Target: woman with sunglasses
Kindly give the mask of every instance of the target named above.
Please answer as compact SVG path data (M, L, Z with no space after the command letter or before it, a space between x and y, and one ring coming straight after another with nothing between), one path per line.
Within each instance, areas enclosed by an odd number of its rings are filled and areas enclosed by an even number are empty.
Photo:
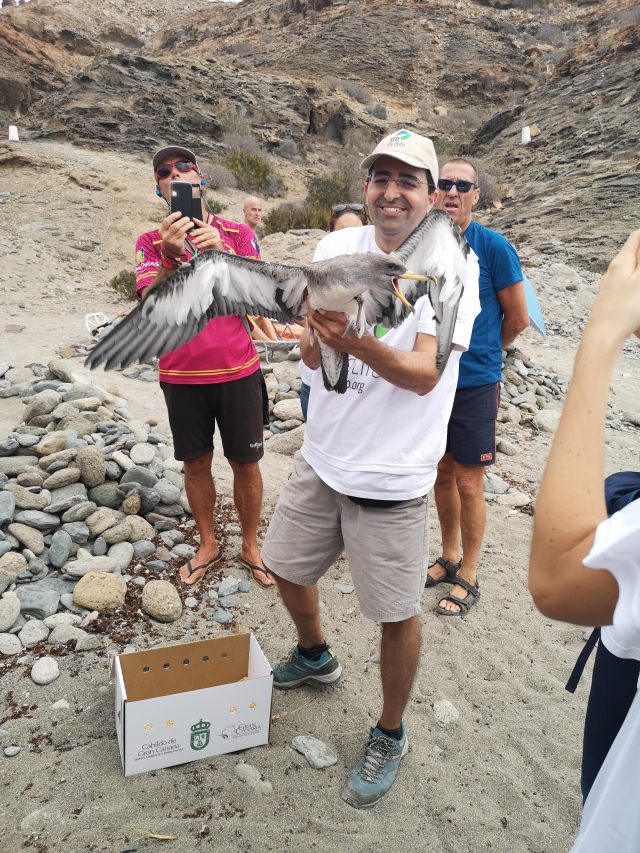
M329 231L331 232L349 227L358 227L368 225L366 210L364 204L356 203L347 203L345 204L338 204L332 207L329 223Z

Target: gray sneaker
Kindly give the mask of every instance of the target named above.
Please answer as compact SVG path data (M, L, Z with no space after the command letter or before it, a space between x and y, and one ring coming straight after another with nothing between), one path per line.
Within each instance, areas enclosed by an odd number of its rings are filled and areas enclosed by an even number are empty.
M407 735L403 723L403 735L401 741L384 734L376 727L372 728L361 759L356 764L342 793L342 799L354 808L362 809L374 806L390 789L395 781L401 760L406 754L409 748Z
M342 668L331 649L326 650L317 661L312 661L302 657L296 645L291 651L288 657L279 662L273 667L274 681L274 687L284 689L296 687L305 683L328 684L337 682L342 677Z

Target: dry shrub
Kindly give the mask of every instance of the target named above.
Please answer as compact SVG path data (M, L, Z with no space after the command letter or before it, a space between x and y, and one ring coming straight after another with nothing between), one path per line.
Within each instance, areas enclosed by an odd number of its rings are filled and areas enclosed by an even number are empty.
M350 97L362 104L369 104L373 101L373 97L368 91L358 84L348 81L342 81L342 90Z
M295 230L321 229L326 230L328 226L328 215L325 209L306 203L299 204L286 203L272 209L263 219L262 223L265 234Z
M277 197L283 194L284 190L282 182L278 176L274 174L268 162L261 155L241 150L234 150L224 155L221 162L236 178L238 187L245 191L258 193L267 197Z
M234 175L225 167L218 163L206 161L202 163L202 170L209 184L213 189L228 188L233 189L237 187L237 181Z
M109 284L119 296L129 301L137 301L136 290L136 278L135 274L132 270L124 269L110 279Z
M237 150L256 155L260 154L261 150L259 142L251 133L245 134L227 132L223 136L223 142L226 147L233 150Z

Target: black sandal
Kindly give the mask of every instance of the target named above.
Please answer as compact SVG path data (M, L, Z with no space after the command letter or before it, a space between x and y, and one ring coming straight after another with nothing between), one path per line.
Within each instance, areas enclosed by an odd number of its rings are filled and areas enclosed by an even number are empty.
M443 557L438 557L435 562L428 567L429 569L438 564L444 568L446 573L442 578L434 579L427 574L427 578L425 584L425 588L431 588L441 583L456 583L456 572L460 569L462 562L453 563L447 560Z
M467 590L467 595L463 600L455 596L450 594L441 599L444 601L449 601L457 605L460 609L456 611L445 609L438 605L435 612L439 615L453 617L464 617L472 606L480 599L479 583L472 584L461 577L455 578L455 583Z

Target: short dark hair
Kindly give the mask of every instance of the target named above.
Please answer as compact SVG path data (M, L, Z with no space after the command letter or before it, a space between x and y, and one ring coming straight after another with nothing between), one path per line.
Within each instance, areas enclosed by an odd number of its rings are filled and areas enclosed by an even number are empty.
M473 170L475 177L475 182L477 185L478 179L478 169L475 163L471 160L461 156L457 156L449 159L443 163L440 167L441 171L445 166L452 164L464 164L470 166Z

